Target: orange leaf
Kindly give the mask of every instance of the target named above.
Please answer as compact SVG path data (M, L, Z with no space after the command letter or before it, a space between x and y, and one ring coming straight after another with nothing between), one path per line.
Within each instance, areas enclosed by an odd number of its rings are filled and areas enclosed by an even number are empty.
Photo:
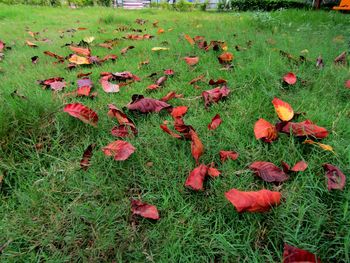
M225 52L221 54L218 58L219 62L222 64L226 64L230 63L233 59L234 57L232 53L228 52Z
M191 129L189 133L191 137L191 149L192 155L194 158L197 164L198 164L200 158L204 151L204 147L196 132L192 129Z
M276 129L275 126L270 123L262 118L261 118L255 123L254 128L254 133L257 140L261 139L265 142L270 143L278 138L278 134Z
M86 48L71 46L68 47L75 53L79 55L86 56L87 56L87 57L91 55L91 52L89 48Z
M75 54L74 54L69 58L69 62L70 62L77 65L84 65L91 64L89 60L87 58L79 56Z
M272 103L279 118L283 121L290 121L294 116L294 112L291 106L287 103L275 97L272 101Z
M185 62L190 66L192 66L196 65L199 61L199 57L191 56L189 57L184 57Z
M196 43L195 42L189 35L185 34L184 33L184 37L192 46Z

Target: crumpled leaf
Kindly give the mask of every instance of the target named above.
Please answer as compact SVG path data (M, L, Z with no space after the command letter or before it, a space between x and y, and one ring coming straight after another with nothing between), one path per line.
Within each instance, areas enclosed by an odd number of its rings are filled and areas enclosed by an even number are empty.
M132 97L132 101L126 106L129 110L134 111L138 111L142 113L159 112L164 109L170 109L172 106L162 101L150 98L146 98L142 95L140 95L134 94Z
M91 109L80 103L74 103L70 104L67 104L64 108L64 112L66 112L70 115L74 117L79 119L85 123L89 124L95 127L97 127L98 119L98 115Z
M107 156L113 156L115 161L116 160L119 161L123 161L129 158L132 153L136 150L134 146L128 142L120 140L118 140L109 144L105 147L102 148L103 153Z
M39 57L37 56L33 56L32 58L31 56L31 60L33 64L37 64L39 60Z
M133 215L138 215L144 218L152 219L155 220L159 220L160 218L159 213L156 207L156 206L145 203L138 200L131 200L131 210Z
M205 91L202 92L202 96L204 100L205 105L206 109L210 104L215 103L228 96L230 92L229 88L226 86L222 86L224 87L217 87L213 89Z
M208 129L210 130L214 130L218 128L222 122L222 121L219 114L216 114L212 119L210 124L208 124Z
M270 123L264 119L262 118L261 118L255 123L254 128L254 133L257 140L261 139L262 140L265 142L270 143L278 138L278 134L276 129L275 126Z
M321 260L315 255L308 251L297 248L285 243L284 246L283 259L283 263L321 263Z
M271 209L271 207L276 206L280 204L281 195L279 192L275 192L263 189L258 191L240 191L236 189L232 189L225 193L225 197L232 203L238 212L246 212L244 211L253 212L265 212Z
M323 167L326 172L326 176L328 180L327 183L328 187L328 191L335 189L343 190L345 186L346 182L346 177L341 170L337 167L333 165L329 164L324 164Z
M175 74L173 73L175 73L173 69L166 69L165 71L164 69L164 74L168 76L171 76Z
M69 46L69 47L72 51L78 55L84 56L87 57L91 56L91 50L88 48L79 47L73 46Z
M287 103L275 97L272 101L272 103L279 118L283 121L290 121L294 116L294 112L291 106Z
M190 173L185 183L185 186L191 188L192 190L199 191L204 190L203 185L204 181L208 171L208 167L206 165L202 164L201 164L192 171Z
M253 162L249 167L249 169L253 171L256 175L266 182L273 182L280 183L285 181L289 179L289 178L280 168L276 166L272 163L268 162L256 161L258 162Z
M281 132L288 134L290 134L296 137L302 137L309 136L318 139L322 139L328 136L328 132L325 128L318 126L314 124L309 120L305 120L307 121L299 122L300 123L289 122L285 125L282 127Z
M212 177L217 177L222 173L219 170L214 167L216 165L212 162L208 167L208 175Z
M224 162L229 159L234 160L235 160L239 157L239 153L232 151L226 151L222 150L219 152L221 161Z
M204 147L200 139L199 138L197 133L192 129L191 128L189 133L191 137L191 151L192 155L194 158L196 162L197 165L198 163L200 158L204 151Z
M297 81L297 79L296 75L292 72L289 72L283 76L283 81L288 84L290 85L294 85Z
M219 56L218 57L219 63L222 64L227 64L231 63L234 57L232 53L228 52L225 52L223 53Z
M46 88L50 88L50 89L55 91L59 91L63 90L66 86L66 81L65 83L64 78L58 77L53 77L55 78L45 79L47 80L38 81L38 83Z
M92 158L92 153L94 149L96 146L95 142L94 144L90 144L85 150L83 154L83 156L80 162L81 169L85 171L89 168L90 164L91 156Z
M193 56L187 56L189 57L184 57L185 62L190 66L192 66L196 65L199 61L199 57Z

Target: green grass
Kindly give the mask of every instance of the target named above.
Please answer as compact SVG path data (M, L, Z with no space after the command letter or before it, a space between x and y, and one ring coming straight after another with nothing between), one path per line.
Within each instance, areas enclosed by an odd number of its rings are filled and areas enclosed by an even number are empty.
M4 177L0 190L0 245L11 241L0 256L0 262L145 262L281 262L284 242L318 254L324 262L350 262L350 198L349 183L343 191L328 192L322 164L327 162L338 166L346 175L350 175L350 91L344 88L344 81L350 78L349 67L333 66L333 59L343 51L348 50L350 17L340 13L288 10L269 13L180 13L157 10L126 11L103 8L67 9L0 5L0 39L11 46L0 65L0 172ZM129 140L138 150L126 161L119 162L104 156L100 148L116 139L109 133L115 122L107 117L107 104L113 103L122 109L135 93L160 98L172 90L184 94L186 100L174 99L170 104L190 106L184 121L196 129L205 146L205 153L201 159L202 163L217 162L222 175L214 180L208 180L203 193L196 193L185 189L183 185L189 172L195 167L188 142L174 139L162 132L159 126L164 120L172 120L166 113L132 116L140 132L137 137ZM231 188L245 190L274 189L273 185L261 181L245 168L256 159L278 163L283 159L292 165L302 159L308 162L309 167L305 172L294 175L282 185L283 203L266 214L247 213L239 214L223 195ZM274 96L289 102L297 112L306 112L306 117L329 130L331 135L322 141L334 147L336 154L326 152L284 135L270 145L255 140L253 130L254 122L261 117L273 122L278 121L271 102ZM112 53L120 55L116 62L79 70L67 71L62 64L52 65L53 59L42 54L46 49L64 56L70 53L68 47L61 48L65 43L78 42L86 36L94 36L93 54L101 56ZM99 97L95 100L68 98L41 88L35 81L57 76L63 77L70 83L64 92L76 90L76 73L90 71ZM203 101L195 98L209 86L203 83L198 91L187 82L201 74L206 74L206 79L223 77L232 91L229 99L205 110ZM214 51L205 52L189 45L182 37L183 33L205 36L209 40L225 40L234 56L234 71L221 71ZM114 72L128 70L141 77L142 81L123 88L116 94L104 93L99 83L99 73L103 71ZM146 29L146 33L157 35L153 40L137 41L122 40L111 52L96 45L102 41L123 36L127 33L114 31L120 24ZM98 128L93 128L62 112L64 103L79 101L97 111L100 118ZM130 198L139 198L158 207L162 219L158 223L139 218L136 225L131 222ZM146 75L171 67L176 73L160 91L146 94L145 89L152 82ZM85 148L95 141L99 149L94 152L91 166L87 172L79 170L79 162ZM39 48L31 49L24 44L25 39L32 39L25 31L26 27L50 39L52 43L38 43ZM298 56L305 49L311 62L297 66L279 55L280 49ZM281 78L287 71L294 71L305 83L286 88L281 85ZM240 159L219 164L219 150L234 150L240 153ZM209 133L207 125L216 113L220 113L224 123L215 131ZM191 71L181 58L187 55L200 55L200 63ZM88 31L78 31L72 38L67 34L61 39L58 30L87 26ZM166 40L171 51L157 54L150 51L153 46L163 46ZM159 27L174 30L159 36L150 22L159 20ZM314 61L321 53L326 65L322 71L315 68ZM237 52L233 47L238 44L245 48L248 40L253 42L249 50ZM119 51L130 44L136 46L123 57ZM133 22L138 17L151 21L142 27ZM10 95L15 89L26 96L26 101ZM30 57L37 55L41 58L37 65L31 65ZM138 69L138 62L150 59L149 66ZM269 38L275 40L276 45L266 44ZM42 142L43 148L37 151L34 146ZM339 35L345 36L339 41L332 40ZM154 166L145 165L151 161Z

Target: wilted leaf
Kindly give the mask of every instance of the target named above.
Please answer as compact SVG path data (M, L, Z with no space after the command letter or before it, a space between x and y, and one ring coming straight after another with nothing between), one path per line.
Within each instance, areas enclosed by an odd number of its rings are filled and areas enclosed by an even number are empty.
M208 167L206 165L202 164L201 164L192 171L190 173L185 183L185 186L191 188L192 190L199 191L204 190L203 185L204 181L208 171Z
M91 50L89 48L85 48L73 46L69 46L70 49L75 53L79 55L81 55L87 57L91 56Z
M246 192L235 189L231 189L231 190L225 193L225 197L232 203L238 212L246 212L244 211L253 212L265 212L271 209L272 206L276 206L280 204L281 195L279 192L275 192L263 189L259 191L248 191Z
M68 61L76 65L86 65L91 64L90 60L88 58L79 56L75 54L73 54L73 56L72 54L68 60L70 60Z
M330 164L324 164L323 167L326 172L326 176L328 180L327 182L328 188L329 191L333 189L337 189L342 190L345 186L346 181L346 177L339 168Z
M270 143L278 138L278 134L276 129L275 126L270 123L264 119L262 118L261 118L255 123L254 128L254 133L257 140L261 139L265 142Z
M280 168L269 162L263 162L259 161L251 164L249 167L254 173L262 179L267 182L273 182L280 183L285 181L289 179L288 177Z
M210 104L215 103L216 103L220 100L228 96L230 92L230 91L227 86L223 86L222 88L218 87L211 90L209 90L202 92L202 96L204 100L205 105L206 109Z
M293 85L297 82L297 78L295 74L291 72L288 73L283 76L283 81L288 84L291 85Z
M128 159L132 153L136 150L134 146L129 143L125 141L119 140L117 140L102 148L103 153L107 156L113 156L114 158L114 160L121 161Z
M216 114L212 119L210 124L208 124L208 129L210 130L214 130L219 127L222 122L222 121L219 114Z
M194 56L190 56L188 57L184 57L185 62L190 66L192 66L196 65L199 61L199 57Z
M313 140L308 139L306 140L302 143L307 144L316 145L320 147L321 148L326 151L330 151L334 153L333 147L329 145L313 141Z
M66 112L70 115L74 117L79 119L85 123L89 124L93 126L97 127L98 119L98 115L91 109L87 107L82 104L78 103L74 103L70 104L67 104L64 108L64 112Z
M304 250L291 246L286 243L284 245L283 259L283 263L321 263L321 261L317 256L313 254L308 251Z
M237 152L231 151L226 151L222 150L219 152L221 161L224 162L228 159L235 160L239 157L239 154Z
M222 64L228 64L232 62L233 58L234 58L232 53L229 52L225 52L221 54L218 58L218 59L221 65Z
M328 132L325 128L317 126L318 125L313 124L310 120L305 120L307 121L299 122L300 123L289 122L285 125L282 127L281 132L287 133L292 135L296 137L302 137L309 136L318 139L322 139L328 136Z
M155 219L153 220L158 220L160 219L158 210L157 210L156 206L151 205L146 203L144 203L138 200L132 200L131 203L131 208L133 215L138 215L144 218Z
M159 78L155 83L156 85L161 86L162 86L167 79L167 76L163 76Z
M132 96L132 100L127 106L128 109L132 111L138 111L142 113L159 112L164 109L170 109L172 106L162 101L150 98L146 98L142 95L138 95L136 94Z
M275 97L272 101L272 103L279 118L283 121L290 121L294 116L294 112L291 106L287 103Z
M96 144L90 144L86 149L83 154L83 156L80 162L81 169L85 171L87 170L90 165L90 161L92 156L92 153L94 149L96 146Z

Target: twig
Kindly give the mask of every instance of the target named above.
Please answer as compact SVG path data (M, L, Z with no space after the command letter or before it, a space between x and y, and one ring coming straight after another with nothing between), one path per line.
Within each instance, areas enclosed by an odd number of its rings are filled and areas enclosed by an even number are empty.
M1 246L0 247L0 254L2 254L3 250L14 240L11 239L9 240L4 244Z

